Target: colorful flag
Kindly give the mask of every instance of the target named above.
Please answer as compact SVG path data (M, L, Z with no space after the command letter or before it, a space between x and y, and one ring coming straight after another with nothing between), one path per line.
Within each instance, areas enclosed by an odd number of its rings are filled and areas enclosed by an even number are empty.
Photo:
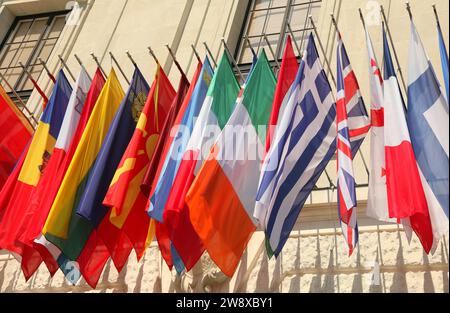
M237 102L234 110L225 126L215 142L207 159L202 166L186 196L186 202L189 206L191 220L195 230L201 239L211 257L224 274L231 277L234 273L249 240L256 227L253 217L257 187L255 183L259 178L261 161L264 155L267 129L276 85L276 80L263 49L242 94Z
M113 226L122 230L133 244L138 260L142 257L146 248L153 238L154 230L154 224L146 212L147 197L141 190L141 185L153 154L164 122L166 118L171 104L175 95L175 91L162 68L158 65L153 82L143 109L139 117L134 133L110 183L109 189L103 201L104 205L111 207L109 219Z
M33 127L23 113L18 109L14 103L9 97L0 84L0 190L8 178L20 156L30 139L34 131Z
M449 231L449 122L448 104L442 92L438 81L413 22L411 22L411 35L409 51L408 86L408 103L407 122L415 157L417 161L420 177L427 201L432 227L435 244Z
M369 120L359 88L357 80L352 68L344 45L340 34L338 34L337 55L337 94L336 99L337 139L337 191L338 213L343 234L347 242L349 250L349 257L358 243L358 229L356 213L357 202L356 195L356 185L353 167L353 159L357 152L369 129Z
M438 30L439 44L441 63L443 73L444 83L446 91L446 93L447 107L450 100L449 97L449 58L444 39L440 25L438 23Z
M377 220L388 222L396 222L396 219L389 218L389 214L387 196L385 168L384 116L383 81L380 70L377 63L370 36L367 30L365 30L369 64L369 73L371 100L371 118L370 141L370 171L366 215Z
M426 252L429 253L433 243L433 238L430 219L427 204L411 142L406 120L403 101L394 68L385 32L383 29L384 52L384 129L386 174L387 196L389 212L389 217L401 220L403 224L407 229L409 224L419 238Z
M121 101L124 97L124 93L113 68L98 98L82 136L68 168L52 206L42 232L47 240L51 242L60 249L67 258L74 261L80 254L93 228L89 222L76 214L76 208L85 190L87 182L110 125L120 105Z
M170 135L172 128L176 121L178 113L181 108L185 109L187 104L183 105L189 91L192 92L189 88L189 83L185 75L182 75L179 84L178 89L165 122L154 153L147 172L145 180L146 182L150 176L151 178L151 173L155 172L150 193L149 206L148 212L150 217L155 218L155 228L156 236L161 253L170 269L174 264L179 275L184 269L184 265L178 255L169 239L167 231L165 227L155 216L151 200L155 192L158 179L161 177L164 162L160 161L165 159L168 153L173 137ZM196 74L198 78L198 70Z
M29 202L24 209L25 218L22 224L18 226L18 230L17 240L24 244L29 251L25 253L22 259L22 268L26 278L30 278L42 260L39 253L32 248L34 239L38 237L48 214L49 206L43 210L40 204L42 199L47 195L49 188L55 181L59 170L64 161L68 149L74 136L75 130L78 124L91 81L86 71L82 69L71 94L60 130L52 155L49 159L46 169L41 178Z
M0 247L21 255L23 251L23 244L17 241L17 238L22 225L27 217L25 210L45 170L59 134L72 89L62 69L58 74L58 78L47 106L43 113L36 129L14 186L11 190L1 190L10 193L9 201L5 201L3 217L0 223Z
M118 271L120 272L124 265L132 249L131 243L121 234L121 230L110 223L109 216L105 218L110 208L102 204L114 174L135 130L138 119L146 101L146 97L149 91L149 87L143 76L136 66L129 88L112 122L93 167L92 172L86 184L85 190L81 197L76 210L77 214L87 220L97 231L98 236L102 239L107 248ZM123 242L123 246L117 246L119 239Z
M275 136L263 165L259 182L255 215L263 226L268 241L266 246L270 255L274 254L278 256L287 240L301 210L306 200L327 164L334 154L336 149L336 109L329 83L320 62L312 34L310 34L305 52L302 59L298 73L288 95L289 99L275 131Z
M276 126L278 123L278 119L281 111L282 112L287 103L288 99L286 96L289 92L293 82L294 82L299 67L297 59L294 52L290 36L288 34L280 68L277 79L277 85L275 91L271 114L269 120L268 134L266 137L266 145L265 152L267 153L270 147L271 142L273 138Z
M228 120L234 108L239 90L239 85L235 77L226 53L224 53L217 67L211 82L191 134L184 153L168 199L168 204L179 212L184 212L183 216L189 216L189 221L183 219L184 223L188 222L190 224L183 224L183 229L189 229L189 234L185 236L180 232L174 239L177 246L187 244L192 240L191 244L195 246L196 251L204 250L203 246L200 241L190 218L190 210L185 202L185 197L197 173L207 156L220 131L224 126ZM191 263L189 259L187 263Z
M190 222L188 212L177 206L173 203L169 203L169 195L171 190L190 137L194 125L206 96L207 91L212 79L213 71L207 57L202 65L199 61L197 72L191 83L190 91L185 100L186 108L180 110L172 132L175 132L173 140L169 150L153 196L154 202L155 210L163 210L163 223L169 237L188 272L194 266L203 253L204 249Z

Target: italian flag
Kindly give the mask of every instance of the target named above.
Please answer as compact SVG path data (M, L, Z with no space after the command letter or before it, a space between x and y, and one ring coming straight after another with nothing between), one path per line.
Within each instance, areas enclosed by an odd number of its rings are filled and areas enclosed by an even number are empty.
M201 238L197 235L196 231L191 223L189 215L189 209L185 202L185 197L199 169L208 155L211 148L220 132L225 125L234 109L236 100L240 87L235 77L226 53L224 53L213 76L197 119L193 128L192 132L168 197L166 207L177 212L180 216L180 223L171 227L177 227L178 231L171 238L176 249L184 255L189 267L196 262L203 252L204 248Z
M190 211L190 218L194 228L211 257L220 269L229 277L233 275L249 240L256 227L256 223L253 218L257 187L255 183L259 180L261 161L264 155L266 139L266 135L276 83L276 79L271 69L264 51L262 51L241 95L237 100L236 107L230 118L215 142L206 161L201 168L186 196L186 201Z

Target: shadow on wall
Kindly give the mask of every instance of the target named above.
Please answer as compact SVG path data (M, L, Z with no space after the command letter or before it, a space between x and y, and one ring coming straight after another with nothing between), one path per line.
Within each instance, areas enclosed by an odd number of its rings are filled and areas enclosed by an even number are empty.
M239 286L234 286L233 280L225 277L209 264L207 258L203 258L191 272L180 278L173 274L169 291L174 292L273 292L356 293L367 292L371 293L390 292L410 293L415 292L449 292L447 236L439 245L434 255L426 255L415 237L409 244L404 233L401 229L382 230L378 229L369 234L362 232L361 236L369 236L373 242L367 242L369 237L360 240L361 244L349 259L341 234L321 234L317 232L302 234L301 232L289 239L282 254L277 258L269 259L263 248L256 262L244 262L236 274L239 282ZM132 254L122 272L118 274L112 262L108 260L96 290L92 290L83 279L75 286L70 285L59 271L52 279L43 264L34 276L26 283L20 268L20 264L10 255L0 252L0 292L159 292L163 290L161 274L161 262L157 247L152 247L138 264Z

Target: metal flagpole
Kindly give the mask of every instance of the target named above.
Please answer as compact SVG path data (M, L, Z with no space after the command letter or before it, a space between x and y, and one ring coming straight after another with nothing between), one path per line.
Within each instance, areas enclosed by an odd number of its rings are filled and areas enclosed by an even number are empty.
M303 48L304 40L305 42L306 29L308 25L308 19L305 19L304 28L302 34L300 45L300 50L304 49ZM312 4L312 0L310 0L308 6L307 12L307 16L310 16L311 14Z
M407 90L405 81L400 65L399 61L394 44L391 34L387 19L385 13L384 8L381 4L380 7L380 8L384 22L385 23L387 32L391 45L394 55L397 65L397 70L400 76L405 93Z
M174 62L180 73L184 76L186 76L175 56L172 50L168 44L165 45L169 52L169 53L171 56Z
M250 49L253 56L253 57L257 57L257 55L251 44L250 40L249 39L247 35L245 38L245 39L248 45L248 46Z
M98 59L92 51L90 54L93 59L95 62L97 66L100 70L104 76L105 77L107 77L106 73L103 69L101 65L98 60Z
M137 64L134 60L130 53L129 54L129 50L126 50L125 52L127 56L130 60L132 62L133 66L137 68Z
M111 59L117 67L122 75L126 81L129 86L130 84L130 82L126 76L124 72L118 63L111 51L109 51L109 56L110 54Z
M302 56L301 49L298 45L295 39L294 34L291 27L289 22L288 21L287 26L288 30L291 36L292 40L293 41L296 48L299 56L301 57Z
M45 62L39 57L38 59L41 63L41 64L45 70L50 79L54 82L52 83L56 83L56 79L55 78L49 70Z
M37 125L38 122L32 113L28 108L22 99L18 94L12 87L2 73L0 71L0 77L5 83L12 92L21 104L22 106L22 113L25 108L25 110L30 116Z
M436 4L434 4L432 5L434 13L436 19L437 25L439 28L440 29L441 29L440 22L436 7Z
M81 66L88 76L91 81L91 78L86 69L84 66L84 65L81 60L78 56L77 54L74 54L75 59L76 59L80 66Z
M263 36L269 49L274 60L277 68L279 71L280 67L280 66L276 57L273 50L271 45L266 35L267 34L263 34Z
M150 46L147 47L147 48L149 52L149 53L153 58L154 60L157 64L158 65L160 66L160 63L158 59L154 53Z
M244 80L241 72L236 62L227 45L224 38L222 36L221 40L224 46L226 51L232 62L236 68L239 76L242 82L246 81Z
M203 42L204 45L207 52L207 53L211 59L214 64L215 69L217 66L216 59L215 61L214 57L211 52L206 42Z
M325 63L326 63L329 70L329 72L332 78L332 81L335 87L336 87L336 82L332 69L328 60L326 56L325 50L323 46L320 38L316 27L312 17L312 15L310 15L309 18L315 34L320 48L322 53L324 57Z
M64 68L65 68L72 79L74 81L76 81L76 79L68 67L61 55L59 53L58 57L60 60Z
M196 56L198 62L202 62L202 61L194 45L195 44L191 44L191 47L193 51L195 56Z
M358 151L360 155L363 162L363 164L365 168L367 175L370 175L366 160L365 159L361 150L359 149ZM340 33L337 23L335 19L334 14L331 14L331 16L332 22L339 36L341 36ZM365 24L363 19L362 19L363 23L363 25ZM362 18L362 16L360 17Z
M406 4L406 9L409 15L410 20L411 20L412 22L413 18L410 5L409 2L404 3Z

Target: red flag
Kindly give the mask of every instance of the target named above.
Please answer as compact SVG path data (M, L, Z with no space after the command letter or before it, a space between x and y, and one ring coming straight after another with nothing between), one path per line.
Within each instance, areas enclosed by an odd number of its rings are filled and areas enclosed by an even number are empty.
M34 130L32 126L28 120L8 96L4 89L0 85L0 190L6 181L14 166L31 137Z
M280 109L283 103L285 96L292 84L296 76L299 66L292 45L291 38L288 34L286 44L283 57L278 76L274 97L271 114L269 119L268 128L268 134L266 138L266 148L265 146L266 153L268 152L278 119Z
M55 197L79 142L90 115L102 88L105 82L103 75L98 68L87 93L75 131L71 142L67 150L59 149L55 149L55 152L49 162L46 170L40 181L28 207L28 215L27 222L22 225L21 233L17 239L36 252L33 242L39 235L41 231L52 205ZM29 251L22 257L22 269L26 275L31 276L42 261L34 251ZM55 268L52 257L45 261L51 273Z
M175 92L164 71L158 66L155 76L132 138L125 152L113 178L103 204L112 208L110 212L106 215L97 231L107 247L117 269L121 270L133 246L139 261L143 255L146 248L153 238L154 228L150 218L145 211L147 198L142 192L140 187L154 152L161 129L169 111Z
M160 175L166 156L173 140L170 134L172 127L176 121L180 123L183 114L178 114L181 108L185 109L188 103L188 100L186 96L188 92L193 93L189 88L189 83L186 77L183 74L179 83L177 94L172 103L169 113L158 141L157 147L151 162L144 181L147 186L151 187L150 198L155 191L157 180ZM157 221L155 221L156 232L156 236L161 253L170 269L173 263L170 251L171 249L169 236L164 224ZM182 101L186 99L187 101Z

